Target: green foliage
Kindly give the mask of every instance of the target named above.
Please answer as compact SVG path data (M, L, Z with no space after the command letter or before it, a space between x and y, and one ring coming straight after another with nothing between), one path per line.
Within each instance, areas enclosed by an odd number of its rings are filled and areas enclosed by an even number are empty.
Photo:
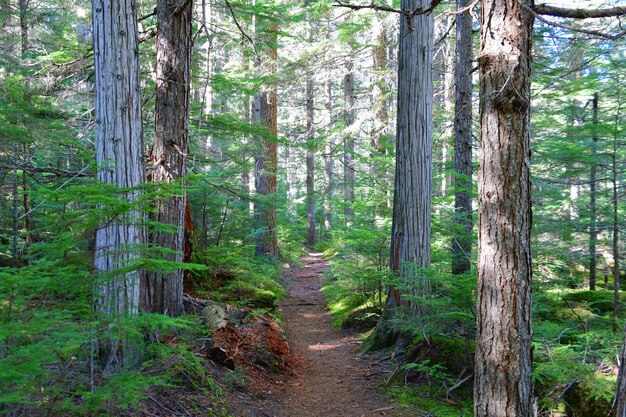
M227 390L231 391L240 391L245 389L248 383L248 378L245 373L243 368L239 367L224 374L223 382Z
M410 411L412 415L423 417L471 417L473 414L473 406L470 401L466 401L458 403L454 401L447 402L443 400L439 389L423 385L417 386L391 387L387 391L392 399Z

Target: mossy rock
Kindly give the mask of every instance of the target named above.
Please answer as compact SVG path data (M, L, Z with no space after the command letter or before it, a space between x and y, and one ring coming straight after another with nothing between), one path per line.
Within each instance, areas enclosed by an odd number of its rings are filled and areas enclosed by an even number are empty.
M226 313L225 309L221 306L213 303L209 303L200 313L203 323L211 330L217 330L226 326L227 324Z
M584 306L583 305L571 308L563 308L555 312L555 316L563 320L569 321L590 320L594 320L597 316L594 312Z
M365 308L359 309L352 311L342 323L342 328L347 329L351 329L364 332L370 330L376 326L380 317L380 309L375 307L367 307Z
M274 309L277 301L278 297L274 292L267 290L259 289L255 289L252 300L250 300L254 307L261 308Z
M596 291L585 290L581 291L577 291L564 294L562 298L571 304L575 304L579 305L583 304L588 307L588 309L597 314L605 314L611 312L613 309L613 293L609 291L598 290Z

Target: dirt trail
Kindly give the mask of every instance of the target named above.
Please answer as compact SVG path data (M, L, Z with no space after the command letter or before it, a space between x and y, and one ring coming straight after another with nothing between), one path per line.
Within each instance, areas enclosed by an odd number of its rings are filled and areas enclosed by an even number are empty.
M293 271L289 276L292 280L288 289L289 295L280 305L290 346L295 355L301 358L302 365L297 371L297 377L291 380L278 396L275 409L270 413L276 417L351 417L374 416L399 416L375 387L381 377L380 369L367 358L358 355L359 341L339 330L331 327L332 319L325 307L324 298L320 292L323 271L329 267L328 262L323 259L321 254L312 253L302 259L304 266Z

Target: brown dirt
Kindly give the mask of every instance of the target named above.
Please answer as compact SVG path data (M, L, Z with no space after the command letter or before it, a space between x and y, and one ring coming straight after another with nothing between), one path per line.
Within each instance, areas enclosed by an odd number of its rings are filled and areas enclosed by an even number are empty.
M284 417L335 417L396 416L401 415L391 407L376 387L384 375L379 363L375 362L367 355L359 355L358 350L360 342L350 335L331 327L332 319L325 307L325 302L320 290L322 283L322 272L328 268L328 262L323 259L321 254L312 253L302 259L304 266L291 272L286 277L292 281L288 287L289 295L280 305L289 344L293 355L297 358L293 377L286 381L276 394L274 400L265 404L266 408L257 415L263 416Z

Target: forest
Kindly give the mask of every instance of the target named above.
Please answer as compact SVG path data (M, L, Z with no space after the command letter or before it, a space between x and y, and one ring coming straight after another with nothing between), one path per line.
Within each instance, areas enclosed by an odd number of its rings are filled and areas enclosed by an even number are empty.
M619 287L624 277L626 169L626 3L613 0L355 0L0 0L0 415L10 417L100 416L143 417L342 417L386 416L455 417L626 417L626 293Z

